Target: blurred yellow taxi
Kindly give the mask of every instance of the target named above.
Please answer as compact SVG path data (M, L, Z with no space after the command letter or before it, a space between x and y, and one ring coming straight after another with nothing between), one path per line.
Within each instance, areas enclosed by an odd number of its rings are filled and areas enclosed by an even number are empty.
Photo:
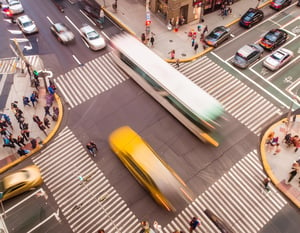
M43 183L39 168L35 165L32 165L16 171L7 175L0 180L0 200L3 201L35 188Z
M110 147L132 174L145 189L148 190L156 202L164 207L169 211L176 211L175 204L179 204L183 200L189 203L194 199L194 195L184 182L175 172L172 168L168 166L150 146L134 131L128 126L124 126L117 129L110 134L109 141Z

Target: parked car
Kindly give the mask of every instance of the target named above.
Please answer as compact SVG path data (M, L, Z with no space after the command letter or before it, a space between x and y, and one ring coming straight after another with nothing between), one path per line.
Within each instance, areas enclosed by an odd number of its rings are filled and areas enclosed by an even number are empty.
M232 63L236 66L240 68L246 68L251 64L257 60L260 59L264 51L264 50L261 46L254 44L248 44L250 45L245 45L237 51L232 61Z
M277 70L286 64L290 61L291 61L294 56L294 53L290 50L284 48L280 48L277 50L264 60L263 65L270 70L274 71Z
M183 181L175 172L172 168L168 166L150 146L133 130L129 126L124 126L117 129L110 134L109 139L109 143L112 150L119 158L131 173L145 189L149 191L155 201L164 207L169 211L175 211L176 209L175 204L179 203L183 200L189 203L195 198L192 192Z
M270 7L274 9L279 11L288 6L292 3L292 0L272 0L271 4L270 2Z
M273 29L264 35L264 37L260 40L259 44L264 48L268 50L273 50L281 45L287 41L288 37L288 33L285 31L281 29Z
M13 15L19 14L24 12L23 6L22 5L20 1L18 0L7 0L8 7L10 11Z
M73 33L65 24L61 23L54 23L56 24L52 24L50 28L51 31L57 39L57 40L63 44L65 44L73 42L75 39L75 37Z
M229 34L230 29L225 27L226 26L219 26L214 29L205 37L204 41L206 44L210 46L217 47L226 40L230 38L230 32Z
M239 22L240 25L247 28L251 28L254 25L258 23L263 20L264 16L264 14L262 10L251 8L249 8L247 12L242 16Z
M106 43L103 37L94 29L90 26L88 25L86 25L81 28L80 29L80 34L83 40L86 42L90 49L95 50L100 50L106 47Z
M21 15L23 16L19 16L16 20L16 22L20 29L22 30L24 34L31 34L35 33L39 31L35 23L30 17L26 15Z
M35 165L31 165L24 168L20 170L18 170L3 177L0 181L0 200L3 201L16 196L29 190L34 189L42 184L43 182L39 168Z

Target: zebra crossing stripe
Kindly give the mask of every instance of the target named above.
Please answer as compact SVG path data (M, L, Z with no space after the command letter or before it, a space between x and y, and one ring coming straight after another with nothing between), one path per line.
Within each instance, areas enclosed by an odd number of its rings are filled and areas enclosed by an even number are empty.
M130 232L138 231L140 226L138 220L128 207L124 200L118 194L101 171L91 159L89 154L85 150L79 141L67 126L59 134L49 146L42 151L42 154L33 158L34 163L39 166L45 183L51 191L62 213L65 217L74 232L91 232L96 231L100 224L105 227L109 227L119 229L124 233L123 229L129 229L128 226L130 226ZM85 177L90 176L90 180L85 182L79 180L79 176Z
M187 229L191 217L196 216L200 218L202 223L200 227L196 229L196 232L221 232L207 217L204 213L204 209L208 209L222 219L235 231L241 233L256 233L282 209L287 203L280 193L274 187L270 186L271 190L270 193L262 192L263 185L262 181L265 175L256 150L253 150L238 162L226 173L204 192L197 197L196 200L183 210L164 228L164 232L171 232L177 229Z
M278 114L281 114L281 110L269 101L249 87L241 81L237 79L216 63L211 60L206 56L193 62L181 64L178 70L181 72L197 85L214 97L224 106L225 110L238 120L254 133L259 136L260 134L260 130L266 122Z
M108 53L85 64L84 66L78 67L54 79L55 84L57 85L58 89L66 101L70 106L70 108L74 108L78 105L83 103L97 95L102 93L125 81L128 77L120 68L114 65L114 61L112 59L112 53Z

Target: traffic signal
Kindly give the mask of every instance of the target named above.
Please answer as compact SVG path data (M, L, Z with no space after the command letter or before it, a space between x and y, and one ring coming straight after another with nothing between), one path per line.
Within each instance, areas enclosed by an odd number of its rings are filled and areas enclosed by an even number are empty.
M146 20L146 26L150 26L151 22L151 20Z

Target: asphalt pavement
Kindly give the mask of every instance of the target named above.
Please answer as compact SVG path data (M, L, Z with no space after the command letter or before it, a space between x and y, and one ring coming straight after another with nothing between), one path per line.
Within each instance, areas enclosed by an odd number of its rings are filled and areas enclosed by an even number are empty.
M182 62L190 62L204 55L213 49L210 47L204 46L200 39L201 30L199 33L198 28L199 24L203 30L206 25L209 32L217 26L224 26L229 27L238 22L241 16L251 7L256 8L258 0L241 0L229 6L232 8L232 13L227 16L221 16L219 11L204 15L204 22L194 21L179 27L178 31L176 30L168 30L166 23L151 13L151 23L150 30L154 37L154 46L148 45L153 51L168 62L174 62L178 59ZM261 157L266 174L271 180L273 184L283 193L300 209L300 178L298 173L290 183L287 183L292 166L294 162L300 159L300 151L294 152L294 146L287 148L283 140L287 133L294 135L300 134L300 115L297 115L296 119L292 127L286 128L286 124L287 118L279 119L274 122L270 122L270 126L261 134L263 135L260 146ZM145 5L140 1L130 0L118 2L118 8L115 12L112 8L112 4L115 0L106 1L105 13L128 32L140 39L142 34L146 31L145 24L146 12ZM279 138L281 152L274 156L275 146L272 151L268 151L265 143L267 135L273 130ZM192 39L188 35L190 31L197 32L196 43L198 40L199 46L196 52L192 44ZM271 0L261 1L258 7L262 9L268 6ZM175 50L175 59L170 59L170 51Z
M155 39L153 47L148 46L161 57L170 62L175 62L170 60L170 50L176 50L175 58L183 62L191 61L201 56L212 49L205 46L201 46L200 35L198 31L199 24L202 29L207 25L209 33L214 27L222 25L229 26L237 22L243 13L250 7L256 7L258 0L241 0L231 5L232 14L224 17L220 16L218 12L214 12L204 16L204 22L199 23L195 21L180 27L178 31L172 30L168 30L167 25L151 12L151 30ZM286 143L282 140L287 133L294 135L300 134L300 117L299 113L289 125L286 118L274 120L276 122L270 122L270 125L262 134L260 146L261 157L266 172L266 176L270 177L273 184L282 192L296 205L300 208L300 179L298 173L290 183L287 183L292 166L300 157L300 151L295 152L294 146L287 147ZM32 120L33 115L39 115L42 120L44 116L44 107L46 103L46 87L42 86L39 90L40 99L36 107L23 106L22 98L31 94L34 88L30 86L29 75L26 71L18 70L13 76L14 81L10 92L8 96L5 108L1 112L9 115L13 125L14 129L8 129L17 137L20 133L19 125L11 109L11 103L18 100L18 105L24 113L26 122L28 122L31 136L42 142L42 145L46 145L56 133L60 125L63 113L62 103L57 95L54 104L58 106L61 113L57 122L51 120L51 128L46 130L47 135L39 129ZM145 31L145 5L140 1L130 0L118 2L118 9L116 13L112 8L112 4L114 0L106 0L106 12L113 20L139 38ZM5 147L0 147L0 158L1 166L0 173L2 173L19 162L40 150L43 146L38 146L37 149L31 150L29 154L21 157L16 153L16 149ZM280 149L282 149L274 156L275 146L271 151L266 142L267 137L272 131L279 137ZM191 39L188 35L191 30L197 32L197 36L196 40L200 43L197 52L191 45ZM34 69L40 70L44 69L43 63L35 64ZM270 1L261 2L260 8L266 6ZM135 7L131 7L133 3Z

